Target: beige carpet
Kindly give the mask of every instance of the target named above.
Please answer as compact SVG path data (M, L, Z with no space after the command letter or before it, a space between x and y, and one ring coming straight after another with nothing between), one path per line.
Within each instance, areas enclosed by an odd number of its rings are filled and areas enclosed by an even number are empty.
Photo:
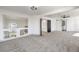
M33 35L21 38L17 39L15 39L3 42L0 42L0 52L78 52L79 50L79 37L77 37L71 36L75 33L77 32L51 32L53 33L48 33L48 34L41 36L43 37L39 36L33 36Z

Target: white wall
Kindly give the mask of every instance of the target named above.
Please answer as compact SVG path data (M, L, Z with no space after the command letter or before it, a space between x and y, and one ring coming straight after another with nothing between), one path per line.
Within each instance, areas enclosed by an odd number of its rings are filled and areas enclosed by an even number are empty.
M4 25L3 22L3 15L0 15L0 40L3 40L4 38L3 26Z
M62 31L62 25L60 24L62 24L60 20L56 21L56 29L54 30L58 31Z
M79 16L74 17L70 18L67 20L67 31L79 31Z
M54 31L61 31L62 30L60 18L52 18L51 21L51 30Z
M40 35L40 17L36 15L34 16L30 16L28 19L28 33L31 34L36 35Z
M51 21L51 31L56 31L56 19L52 18Z

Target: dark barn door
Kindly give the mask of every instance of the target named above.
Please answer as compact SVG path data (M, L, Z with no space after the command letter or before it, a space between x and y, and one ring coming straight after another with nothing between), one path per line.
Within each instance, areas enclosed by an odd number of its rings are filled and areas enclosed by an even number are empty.
M51 32L51 20L47 20L47 32Z

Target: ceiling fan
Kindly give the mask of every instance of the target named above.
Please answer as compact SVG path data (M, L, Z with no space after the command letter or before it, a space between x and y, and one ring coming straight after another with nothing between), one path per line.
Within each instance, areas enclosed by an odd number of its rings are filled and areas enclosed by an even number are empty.
M71 16L67 15L64 15L60 17L64 18L69 18Z

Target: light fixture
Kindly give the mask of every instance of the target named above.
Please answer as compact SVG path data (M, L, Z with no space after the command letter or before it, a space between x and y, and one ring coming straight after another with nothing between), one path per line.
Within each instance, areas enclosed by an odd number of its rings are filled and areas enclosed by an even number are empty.
M38 7L36 6L31 6L30 9L34 11L38 9Z

